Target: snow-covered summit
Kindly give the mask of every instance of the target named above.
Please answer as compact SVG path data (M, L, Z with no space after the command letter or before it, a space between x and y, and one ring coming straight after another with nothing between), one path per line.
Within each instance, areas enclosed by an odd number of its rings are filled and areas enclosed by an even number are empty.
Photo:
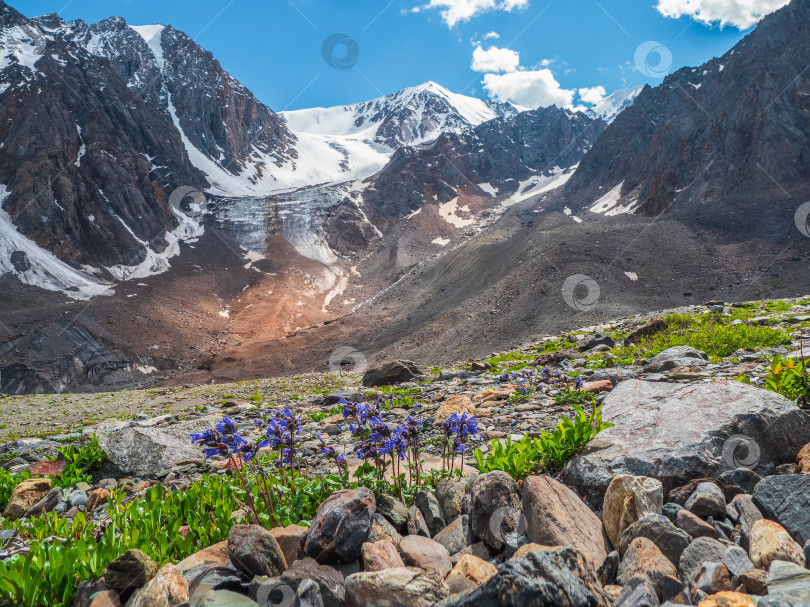
M620 89L607 96L594 106L588 109L585 113L592 118L600 118L610 124L623 111L632 105L637 96L640 94L644 87L640 86L630 89Z

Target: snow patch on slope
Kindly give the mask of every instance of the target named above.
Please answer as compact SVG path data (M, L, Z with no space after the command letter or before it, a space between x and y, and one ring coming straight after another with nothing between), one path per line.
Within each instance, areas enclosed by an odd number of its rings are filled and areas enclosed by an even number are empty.
M621 196L621 192L624 182L620 183L595 202L589 209L592 213L603 214L606 216L613 216L631 213L635 210L636 204L636 200L630 200L624 205L620 204Z
M143 37L154 56L158 66L162 73L164 66L164 59L162 45L162 36L165 26L160 24L155 25L135 26L128 26L133 30Z

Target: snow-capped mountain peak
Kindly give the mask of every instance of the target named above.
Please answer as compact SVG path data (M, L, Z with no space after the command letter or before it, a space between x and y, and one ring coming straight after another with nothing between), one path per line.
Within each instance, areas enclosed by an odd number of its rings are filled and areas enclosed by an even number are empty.
M608 123L612 123L620 113L632 105L634 101L645 87L639 86L631 89L620 89L607 96L594 106L588 109L585 113L592 118L600 118Z

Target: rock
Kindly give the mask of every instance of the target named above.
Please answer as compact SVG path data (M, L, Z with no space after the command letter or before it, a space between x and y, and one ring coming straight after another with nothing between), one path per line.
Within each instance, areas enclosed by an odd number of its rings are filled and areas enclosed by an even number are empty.
M420 535L426 537L430 537L430 533L423 515L417 506L413 505L408 510L408 514L407 531L409 535Z
M92 601L92 597L95 595L109 590L102 577L96 580L87 580L79 583L76 589L75 599L73 603L75 607L83 607L89 605Z
M362 380L363 386L370 387L375 387L391 385L410 381L425 374L414 362L401 360L384 363L381 367L367 370L364 374Z
M668 327L667 323L662 319L656 319L648 322L644 325L634 330L625 337L623 344L627 346L635 343L643 337L648 337L656 334L660 332L665 331Z
M483 542L476 542L476 543L463 549L457 553L451 556L451 562L455 565L465 554L471 554L485 560L489 561L491 558L490 551Z
M745 435L758 444L760 449L759 465L765 469L794 458L799 449L810 440L810 418L788 399L778 394L734 381L680 384L628 380L622 382L604 398L602 409L603 420L616 425L599 434L581 453L570 460L564 468L564 482L586 496L591 503L600 503L614 475L623 474L653 477L661 481L665 492L682 485L698 476L716 479L725 465L722 447L736 444L725 440L734 435Z
M389 541L384 540L373 542L367 542L363 544L361 551L364 571L369 572L380 571L393 568L404 567L405 565L400 556L395 545Z
M765 517L775 520L785 527L796 540L802 544L810 540L810 475L799 474L797 475L769 476L764 478L757 485L753 494L753 501Z
M504 534L504 560L507 560L513 557L516 552L523 546L531 543L524 531L518 530Z
M629 475L617 475L610 483L604 497L602 512L602 518L606 534L613 546L618 546L622 534L626 528L647 514L661 514L663 502L663 488L660 481L647 477L637 477Z
M288 566L304 556L304 545L310 528L297 525L290 525L286 527L275 527L269 531L280 547Z
M452 521L463 514L468 514L462 511L462 503L464 498L466 487L466 483L462 481L454 481L447 479L443 479L437 485L436 492L436 496L446 521Z
M476 409L469 397L464 395L454 395L445 400L436 412L434 416L436 424L442 424L450 417L454 414L460 415L465 414L471 416L475 415Z
M756 607L757 604L750 598L744 594L733 592L720 592L707 598L699 603L699 607Z
M731 519L739 522L745 546L748 546L751 531L755 522L763 518L761 513L754 503L751 495L742 494L735 497L728 506L727 511Z
M535 543L529 543L520 547L514 554L511 558L523 558L531 552L536 551L552 550L555 547L547 546Z
M22 481L13 490L3 516L11 520L15 520L23 517L30 507L36 504L50 492L51 488L51 479L47 478L33 478Z
M716 479L699 478L691 480L686 484L669 491L667 498L668 501L684 505L701 484L708 482L715 485L723 492L726 502L728 502L741 492L736 485L727 485Z
M84 491L79 489L73 491L69 494L67 499L68 503L72 506L86 506L88 499L87 493Z
M406 505L394 497L386 494L375 495L376 507L376 512L386 518L391 525L400 533L407 533L408 509Z
M697 487L685 504L685 508L694 514L705 519L709 516L722 519L726 513L726 504L725 497L723 493L716 484L708 482L704 482Z
M402 537L397 531L390 523L390 522L378 513L375 513L372 519L372 523L371 530L367 539L368 542L373 542L383 540L389 541L397 547Z
M544 551L529 552L524 558L514 558L505 563L501 569L480 588L469 593L458 596L443 604L448 607L478 607L502 605L533 607L609 607L611 600L602 587L586 556L575 548L567 546Z
M139 549L130 549L110 563L104 571L103 576L104 582L107 588L115 590L121 595L126 591L141 587L154 578L159 569L159 565Z
M804 550L806 562L806 567L810 568L810 540L809 540L805 543L804 548Z
M685 508L681 505L673 502L667 502L662 507L662 514L665 516L674 524L677 522L677 515L679 511Z
M93 597L92 602L89 603L89 607L121 607L120 597L116 591L112 590L107 590L96 594Z
M705 562L698 571L695 577L694 584L696 588L710 595L726 591L731 591L731 581L728 569L721 563Z
M648 577L654 586L657 595L660 599L662 595L661 586L661 580L667 576L677 577L677 569L670 560L666 558L653 542L646 538L638 537L632 541L622 560L617 573L617 582L621 585L627 584L631 578L637 575L644 575Z
M597 572L599 579L603 586L611 585L615 583L620 563L620 554L615 550L609 553Z
M677 527L687 532L692 538L705 537L716 538L716 531L714 527L701 519L690 511L683 509L677 513L676 522Z
M200 551L187 557L177 564L178 568L184 576L191 570L197 567L206 566L226 567L230 559L227 539Z
M416 568L406 568L386 569L379 572L366 572L353 574L346 578L345 583L347 607L383 606L388 607L431 607L449 595L449 589L440 576L427 573Z
M532 542L552 546L573 546L585 554L591 560L593 568L599 568L608 552L606 541L599 518L567 487L547 475L526 477L523 484L523 514L526 520L528 538Z
M761 596L767 594L767 587L766 582L767 572L760 569L753 569L740 575L740 581L744 586L747 593L754 595Z
M258 525L235 525L229 530L228 543L229 557L236 569L250 576L277 576L287 569L287 564L283 552L271 532Z
M245 596L234 591L223 589L213 589L208 591L195 603L195 607L258 607L257 603Z
M810 570L792 563L779 560L773 562L768 572L766 583L769 597L781 597L788 596L799 601L804 605L810 604Z
M445 528L447 524L438 501L433 492L425 490L416 491L414 504L419 509L423 516L431 538Z
M810 442L801 449L797 455L796 462L798 468L798 472L804 474L810 474Z
M692 538L684 531L678 528L662 515L646 515L626 529L622 535L618 548L620 554L624 555L632 542L638 537L643 537L651 540L666 557L674 564L678 563L682 554L689 544Z
M317 583L312 580L306 579L301 582L296 593L298 600L298 607L325 607L320 593L320 589ZM277 601L274 605L280 605Z
M458 517L439 533L435 535L434 540L445 547L451 556L473 543L473 539L468 516L464 515Z
M321 563L329 563L339 560L350 561L360 557L362 544L368 538L375 509L375 501L373 493L366 488L362 487L354 490L343 490L335 492L319 507L307 537L305 553Z
M677 367L695 367L708 365L708 356L703 352L697 350L689 346L676 346L667 349L652 358L649 365L644 370L649 373L661 373Z
M745 573L755 569L755 567L745 550L737 546L729 546L722 561L729 571L730 575L739 577Z
M176 566L170 563L160 569L157 573L147 584L134 593L127 603L127 607L174 607L182 605L189 600L189 589L187 583L182 574Z
M106 488L98 488L93 490L89 493L88 500L86 507L86 511L90 513L94 511L102 505L107 503L110 493Z
M99 435L99 444L107 458L101 468L101 475L118 478L129 476L144 478L157 478L182 462L195 461L203 462L200 449L191 445L189 438L185 440L174 437L159 429L146 427L130 427L117 431Z
M471 511L470 520L473 534L494 549L499 550L503 547L503 533L515 530L520 506L520 496L516 482L507 473L500 471L496 471L480 475L473 480L471 491ZM508 528L513 523L512 527Z
M720 541L709 538L702 537L696 539L683 551L678 564L678 568L680 572L680 579L689 584L694 580L695 576L704 562L721 562L725 555L726 547Z
M805 564L804 552L801 546L793 540L787 530L779 524L771 520L761 519L754 524L751 532L749 553L752 561L757 568L761 568L767 571L773 561L787 561L801 566Z
M342 574L332 567L318 564L314 559L304 558L294 562L281 576L281 581L297 591L303 581L309 579L317 583L324 607L343 607L345 597L344 578Z
M459 594L471 591L478 587L475 583L467 578L457 575L450 574L445 581L451 595Z
M580 351L590 350L591 349L602 345L612 348L615 346L615 340L609 335L598 333L596 333L591 336L586 337L577 341L575 345L575 348Z
M581 390L584 392L595 394L612 391L613 387L613 382L609 379L603 379L605 380L600 380L588 382L584 382Z
M415 535L404 536L400 543L399 550L404 563L408 566L417 567L431 573L435 573L444 578L449 574L453 567L450 559L450 555L446 548L437 542L426 537Z
M656 590L649 578L645 575L636 575L627 581L621 589L621 591L615 601L615 607L657 607L660 605Z
M719 481L730 485L734 485L740 488L744 494L752 494L756 485L761 479L760 475L748 468L740 467L722 473L718 478Z
M55 509L62 499L62 491L61 487L55 487L48 492L45 496L29 508L24 514L24 518L29 518L39 516L40 514L50 512Z
M470 580L477 586L481 586L497 573L498 569L490 563L472 555L464 555L452 569L450 576L457 575Z

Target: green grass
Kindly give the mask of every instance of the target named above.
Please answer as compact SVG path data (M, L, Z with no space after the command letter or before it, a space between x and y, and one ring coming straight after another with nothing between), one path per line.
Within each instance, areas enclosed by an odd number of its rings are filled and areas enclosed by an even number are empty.
M615 363L630 364L635 358L650 358L670 347L687 345L707 353L712 362L716 362L740 349L766 348L790 343L790 333L780 329L763 326L752 326L745 324L731 325L734 315L730 317L708 314L695 316L681 313L674 313L663 317L669 326L667 330L628 346L616 346L608 353Z
M502 366L511 370L518 370L526 366L525 362L536 359L536 353L530 352L513 351L498 355L486 360L492 367L493 372L503 371ZM516 363L504 366L503 363Z
M571 341L561 339L559 340L548 341L538 348L537 352L541 354L555 352L568 349L572 349L575 347L575 343Z

